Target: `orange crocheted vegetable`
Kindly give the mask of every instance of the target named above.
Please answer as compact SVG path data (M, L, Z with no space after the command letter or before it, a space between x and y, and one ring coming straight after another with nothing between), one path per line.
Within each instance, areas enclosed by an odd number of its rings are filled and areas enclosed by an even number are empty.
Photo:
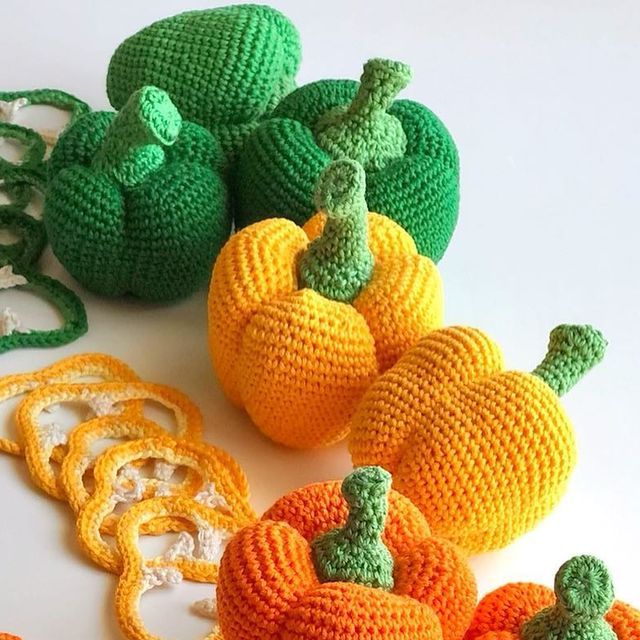
M563 325L552 331L547 357L532 374L504 370L501 349L482 331L465 327L449 327L432 332L402 356L397 364L377 379L365 394L352 420L350 446L354 466L377 464L393 473L395 488L408 497L422 510L435 534L452 541L472 553L503 547L531 528L555 506L563 494L577 457L574 432L558 398L603 357L606 344L600 333L591 327Z
M221 562L217 592L219 622L224 640L409 640L459 640L467 629L476 601L476 585L472 574L462 556L450 543L432 537L425 519L409 500L389 488L391 479L388 473L377 466L355 470L341 485L334 482L311 485L285 496L266 512L261 521L240 531L229 543Z
M563 565L556 576L555 591L540 585L529 583L514 583L506 585L490 593L480 601L464 640L598 640L605 638L612 640L640 640L640 612L629 605L613 599L613 590L607 570L601 561L590 556L576 556Z
M234 403L245 408L256 425L273 440L296 448L308 448L326 445L345 438L355 405L372 381L423 335L442 323L442 285L436 266L428 259L418 255L412 238L390 219L366 211L364 171L357 163L347 160L334 162L323 173L317 187L319 213L302 229L285 219L269 219L243 229L225 245L215 265L209 296L209 341L212 360L223 390Z

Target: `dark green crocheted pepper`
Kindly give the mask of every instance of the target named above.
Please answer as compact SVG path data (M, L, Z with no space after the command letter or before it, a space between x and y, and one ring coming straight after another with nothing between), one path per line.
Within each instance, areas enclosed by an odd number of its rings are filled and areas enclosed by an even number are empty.
M86 287L95 293L111 296L130 294L148 301L170 302L190 294L207 282L215 257L230 233L231 221L227 208L225 187L221 178L222 152L215 138L201 126L183 120L167 93L155 87L144 87L134 93L119 113L95 112L83 116L63 134L52 153L48 167L50 182L45 201L44 220L54 253L69 272Z
M323 169L334 160L348 158L358 161L366 169L366 199L369 210L387 215L409 232L416 242L419 252L437 262L444 255L457 221L459 196L459 175L457 150L449 133L437 117L420 103L394 98L408 84L411 74L408 65L383 59L373 59L366 63L360 83L346 80L323 80L301 87L285 98L274 111L248 138L238 159L234 176L237 195L236 223L240 228L266 217L287 217L302 225L314 212L314 186Z
M236 5L212 9L187 12L155 22L127 39L118 47L110 62L107 80L108 97L114 108L120 110L133 92L146 85L153 85L166 90L184 118L208 128L220 141L226 155L232 157L262 116L273 109L282 98L293 89L301 55L298 32L291 22L279 12L267 6L257 5Z
M391 485L391 475L380 467L359 467L345 479L342 485L342 493L349 506L349 514L346 524L342 528L333 530L315 539L312 543L312 553L317 575L321 582L349 582L390 591L394 585L394 562L390 552L382 540L388 509L388 495Z
M617 640L616 634L604 618L614 601L614 589L607 568L599 559L591 556L577 556L566 562L557 572L555 582L556 604L540 612L524 625L520 634L522 640Z

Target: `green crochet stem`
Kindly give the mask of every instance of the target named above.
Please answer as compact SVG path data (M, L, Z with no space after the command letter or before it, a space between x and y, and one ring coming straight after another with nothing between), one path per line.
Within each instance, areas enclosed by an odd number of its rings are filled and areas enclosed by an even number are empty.
M388 494L391 484L391 475L380 467L359 467L345 479L342 485L342 493L349 506L349 514L346 524L342 528L333 530L315 539L312 543L313 558L317 574L321 582L348 582L379 589L390 590L394 587L394 561L382 538L388 511Z
M561 325L552 330L547 353L543 361L531 372L546 382L560 397L568 392L586 373L603 359L607 346L607 342L600 331L589 325Z
M407 146L407 138L400 121L388 112L398 93L407 86L411 78L411 68L403 63L382 59L372 59L365 64L358 92L350 105L332 110L319 119L315 129L316 142L335 159L348 158L359 162L368 170L382 169L388 162L404 157Z
M375 261L368 245L368 215L365 193L366 182L364 168L353 160L338 160L329 165L322 173L316 186L316 200L318 209L326 213L327 219L322 235L314 240L300 259L299 272L302 285L312 289L328 298L343 302L351 302L370 280Z
M155 87L147 86L133 93L125 105L110 125L105 138L93 161L93 166L108 173L122 185L128 187L138 186L163 165L165 161L163 146L172 145L176 140L182 127L182 118L166 92Z
M555 582L556 604L540 612L524 625L520 635L523 640L556 640L564 638L578 640L616 640L617 636L604 618L614 600L613 585L606 566L597 558L585 555L575 557L565 563L557 572Z

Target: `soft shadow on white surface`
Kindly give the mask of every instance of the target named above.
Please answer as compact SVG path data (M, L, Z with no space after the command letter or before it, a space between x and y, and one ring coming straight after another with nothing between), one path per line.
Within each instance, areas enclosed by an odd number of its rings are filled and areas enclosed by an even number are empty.
M327 0L323 4L282 0L272 3L290 16L301 30L304 49L300 83L324 77L356 77L368 56L390 56L411 63L415 79L404 95L424 102L444 120L459 145L462 169L462 200L459 227L441 267L446 289L447 321L482 326L503 346L508 364L517 369L531 370L544 354L549 329L562 322L590 322L600 327L611 342L607 359L565 398L564 403L575 424L580 446L580 462L562 504L542 525L507 549L472 560L482 593L509 580L537 580L550 584L560 563L575 553L594 552L610 564L620 598L638 601L637 579L640 569L636 551L640 524L640 441L636 405L640 351L638 160L640 126L637 112L640 63L640 9L635 1L566 0L560 3L452 0L401 0L395 3ZM0 374L37 368L74 352L102 350L126 360L145 379L177 386L197 402L205 415L207 440L229 450L248 472L256 510L261 511L283 493L308 482L340 477L350 468L345 445L319 452L289 452L269 442L222 396L211 371L206 348L206 293L169 308L98 299L74 284L48 250L42 263L46 272L72 285L86 301L90 332L71 346L48 351L23 351L0 355ZM35 491L21 462L2 455L0 459L0 565L5 588L0 599L0 627L31 640L120 639L112 610L114 579L83 561L76 547L69 511ZM158 0L154 3L4 0L0 53L13 64L3 64L0 89L55 87L75 93L96 108L107 107L104 84L109 56L122 39L153 20L183 10L220 4L203 0ZM203 622L185 617L179 638L198 638ZM149 609L153 631L168 631Z

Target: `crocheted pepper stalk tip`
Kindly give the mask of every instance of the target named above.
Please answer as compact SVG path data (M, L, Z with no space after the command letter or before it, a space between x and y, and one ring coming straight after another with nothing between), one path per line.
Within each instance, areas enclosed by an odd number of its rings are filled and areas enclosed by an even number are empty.
M540 585L522 582L505 585L489 594L479 603L464 640L555 640L559 638L574 638L580 640L634 640L640 636L640 611L620 601L614 600L613 584L607 568L601 560L592 556L584 555L572 558L563 565L556 574L554 590Z
M245 408L256 425L271 439L291 447L308 448L328 445L345 437L357 402L374 379L396 362L402 353L427 333L442 324L442 284L436 267L428 258L419 256L412 238L388 217L368 212L365 197L365 170L353 160L337 160L323 171L316 186L316 199L319 212L302 228L283 218L265 220L240 231L229 240L215 264L209 295L209 340L212 362L224 392L236 405Z
M558 399L603 358L607 344L601 333L591 326L561 325L552 331L547 355L533 373L505 370L502 353L497 344L481 331L467 327L449 327L431 332L401 357L394 366L376 380L365 393L351 421L350 449L354 466L377 464L394 474L394 487L409 497L423 511L434 531L470 552L480 552L503 547L535 526L560 501L577 460L574 430Z
M235 179L238 198L235 223L241 227L262 219L287 213L287 217L301 225L315 212L314 191L319 174L334 160L347 158L361 163L366 171L366 200L371 210L387 215L407 231L415 241L419 252L437 262L446 250L457 221L459 194L459 175L457 150L450 134L434 114L421 104L406 100L394 100L411 79L411 69L403 63L382 59L372 59L365 64L360 83L344 80L324 80L299 88L284 99L273 112L248 138L239 158Z
M65 131L52 153L49 164L50 184L45 198L44 219L54 253L69 272L82 284L94 293L110 296L132 295L147 301L168 302L187 296L205 284L215 257L230 233L231 224L225 187L221 175L222 154L218 143L210 133L198 125L184 120L166 92L148 85L135 92L119 113L97 112L84 115Z
M476 587L473 575L461 554L454 546L431 535L427 522L411 502L390 488L392 478L383 469L372 467L355 470L343 481L312 484L285 496L266 512L261 521L244 529L232 538L221 560L217 592L219 621L223 637L244 640L255 638L289 638L299 640L389 640L461 640L473 614L476 600Z
M220 8L186 12L155 22L125 40L116 50L110 62L107 79L107 91L112 106L120 110L135 91L146 85L154 85L166 91L185 118L203 126L212 132L220 141L226 157L230 160L237 153L247 135L255 128L262 117L273 109L282 98L293 89L301 56L299 36L295 26L281 13L267 6L257 5L233 5Z

